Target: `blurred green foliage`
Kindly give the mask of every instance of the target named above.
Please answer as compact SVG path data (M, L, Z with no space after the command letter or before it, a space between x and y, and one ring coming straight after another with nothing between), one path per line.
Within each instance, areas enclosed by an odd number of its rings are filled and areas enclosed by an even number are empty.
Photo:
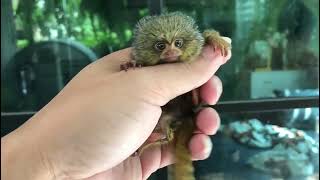
M232 53L232 59L221 68L216 74L222 79L225 88L222 100L243 99L249 99L250 82L249 77L251 72L256 70L260 62L269 63L272 67L263 71L276 70L297 70L318 67L319 63L319 0L280 0L276 1L236 0L223 1L219 0L202 0L196 1L174 0L164 0L163 12L168 11L181 11L195 18L201 30L212 28L217 30L224 36L231 37L233 46ZM134 25L142 17L150 14L147 4L147 0L23 0L12 0L17 36L17 48L23 48L36 42L54 39L72 39L78 41L94 50L99 57L109 53L128 46L132 38ZM269 45L272 50L267 61L261 58L250 54L250 47L256 42L262 42ZM266 51L260 50L256 54L267 55ZM278 44L287 44L282 46Z
M148 14L148 10L146 6L142 5L133 8L129 8L127 0L119 1L91 0L13 0L13 7L15 18L15 22L18 36L17 47L22 48L35 42L43 41L53 39L72 39L80 42L96 51L98 54L102 55L127 46L131 39L133 27L137 20Z

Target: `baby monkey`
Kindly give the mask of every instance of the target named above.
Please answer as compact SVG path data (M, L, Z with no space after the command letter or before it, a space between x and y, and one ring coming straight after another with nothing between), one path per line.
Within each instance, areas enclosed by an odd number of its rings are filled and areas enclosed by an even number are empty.
M214 50L220 50L223 56L227 56L228 50L231 48L229 43L222 38L216 30L206 30L201 35L195 22L191 17L179 12L173 12L155 16L148 16L141 19L137 24L134 31L134 40L132 46L132 60L121 65L121 70L127 70L132 67L151 66L165 63L190 62L196 59L199 55L204 45L211 45ZM163 112L158 124L163 133L165 133L167 142L173 142L175 149L174 151L176 162L173 169L173 178L176 180L194 180L194 171L188 145L190 139L195 129L194 118L197 112L195 111L199 105L199 98L198 89L194 90L174 99L162 107Z

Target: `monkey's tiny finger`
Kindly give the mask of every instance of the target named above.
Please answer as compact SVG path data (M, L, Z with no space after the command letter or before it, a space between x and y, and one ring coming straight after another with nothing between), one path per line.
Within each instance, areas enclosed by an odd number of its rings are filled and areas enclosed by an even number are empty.
M155 132L151 134L148 138L145 143L150 143L158 141L165 138L165 135L163 133L159 132Z
M225 52L225 57L229 56L228 55L228 51L229 53L228 48L226 48L225 50L226 54Z
M136 67L136 62L134 61L131 62L132 64L133 69L137 68Z
M221 55L225 57L225 55L224 48L221 48Z
M125 64L124 68L125 66L125 70L126 72L129 68L129 65L128 64Z
M227 55L227 49L226 51L225 47L222 48L223 54L223 56L226 57Z
M128 71L127 70L128 68L126 62L125 64L121 64L120 66L120 70Z
M220 50L221 56L224 56L224 54L223 50L222 45L219 44L217 47L218 50Z
M87 66L86 69L94 68L94 73L97 74L102 73L100 74L105 75L115 73L120 71L121 65L123 65L127 62L131 60L131 55L130 57L131 52L131 48L127 48L127 49L120 50L107 55L95 61ZM124 66L123 66L123 68L127 68Z

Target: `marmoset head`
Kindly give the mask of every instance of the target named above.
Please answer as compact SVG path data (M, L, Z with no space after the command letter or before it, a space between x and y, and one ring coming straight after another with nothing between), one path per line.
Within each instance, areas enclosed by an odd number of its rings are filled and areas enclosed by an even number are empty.
M172 13L168 13L157 16L148 16L143 18L138 22L134 31L133 52L132 54L135 61L139 64L145 66L158 64L163 63L167 63L183 61L189 61L193 59L198 56L202 48L204 41L203 37L199 31L197 26L192 18L179 12Z

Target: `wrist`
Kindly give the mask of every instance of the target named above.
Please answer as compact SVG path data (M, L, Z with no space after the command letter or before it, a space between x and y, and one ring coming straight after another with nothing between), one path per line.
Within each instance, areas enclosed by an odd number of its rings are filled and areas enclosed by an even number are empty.
M31 180L45 179L48 180L54 179L54 176L49 167L41 152L37 146L26 139L24 136L18 135L18 132L12 132L1 139L1 179L12 180L20 179Z

